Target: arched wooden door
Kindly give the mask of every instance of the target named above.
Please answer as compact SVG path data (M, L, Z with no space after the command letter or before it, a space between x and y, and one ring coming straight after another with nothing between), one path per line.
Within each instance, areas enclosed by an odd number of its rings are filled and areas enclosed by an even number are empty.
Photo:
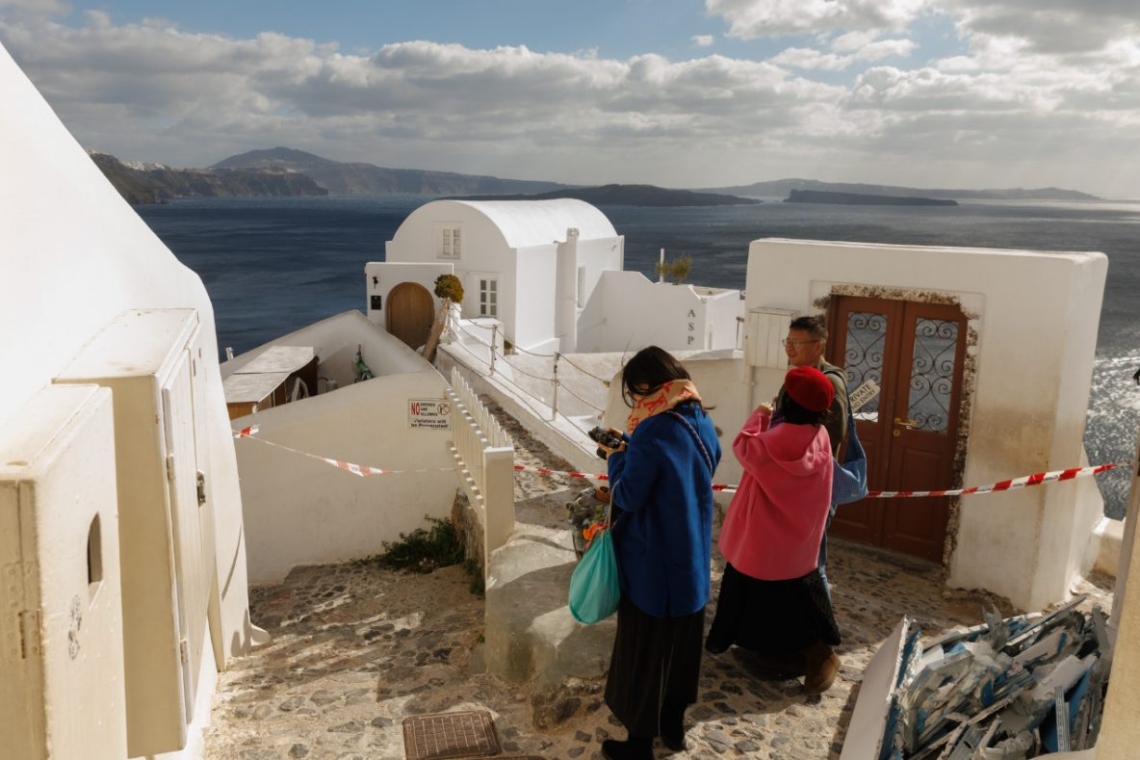
M414 350L425 345L434 319L434 301L430 292L419 283L406 282L398 285L389 293L386 314L387 330Z
M966 319L958 306L871 298L841 297L836 301L831 312L828 360L845 368L851 393L870 380L881 388L877 395L855 410L857 432L868 456L868 483L870 490L895 491L943 490L960 485L953 482L966 338ZM838 507L830 530L833 535L940 562L949 518L949 498L921 498L867 499Z

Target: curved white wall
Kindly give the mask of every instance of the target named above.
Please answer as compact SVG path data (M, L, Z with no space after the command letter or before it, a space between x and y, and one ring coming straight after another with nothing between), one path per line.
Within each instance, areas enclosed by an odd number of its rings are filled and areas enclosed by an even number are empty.
M7 417L62 370L95 332L124 310L146 308L195 308L201 321L206 373L207 407L202 414L208 446L210 497L216 509L216 567L223 591L221 623L227 657L244 652L249 642L244 546L241 539L241 507L235 458L221 386L212 306L199 277L182 265L117 193L6 52L0 48L0 89L4 100L0 113L0 205L4 214L0 255L4 261L0 288L0 363L8 369L0 375L0 419Z
M456 493L455 464L449 449L451 430L409 428L410 399L444 399L447 385L440 373L429 367L420 372L380 377L234 420L235 428L258 425L257 439L238 439L237 452L242 474L251 583L278 583L294 566L344 561L382 553L384 544L425 525L425 515L440 519L449 515ZM362 478L305 454L399 472ZM268 440L295 452L263 443Z
M195 564L196 577L182 577L184 586L208 587L211 642L205 642L199 672L193 675L198 708L208 705L216 682L215 668L248 651L253 631L249 620L245 549L236 459L224 401L211 303L199 277L180 263L114 189L8 55L0 47L0 165L5 166L0 178L0 326L0 416L0 426L61 373L96 333L125 311L144 309L195 309L201 328L203 394L195 396L197 428L192 432L200 450L197 466L206 474L206 499L213 509L213 536L201 538L202 564ZM208 719L208 710L198 709L193 727L184 727L186 745L177 756L190 756L200 744L200 731ZM73 704L69 701L50 705L66 721ZM154 581L122 574L122 587ZM122 713L104 715L107 721L126 719ZM193 614L204 617L208 611L197 608Z

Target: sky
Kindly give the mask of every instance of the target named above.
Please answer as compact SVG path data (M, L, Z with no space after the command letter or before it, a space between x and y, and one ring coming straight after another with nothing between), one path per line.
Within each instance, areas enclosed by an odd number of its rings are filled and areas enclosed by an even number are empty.
M128 160L201 168L247 150L286 146L340 161L582 184L641 183L687 188L721 187L790 177L936 188L1064 187L1111 198L1140 198L1140 3L1136 0L472 0L269 1L0 0L0 42L83 146Z

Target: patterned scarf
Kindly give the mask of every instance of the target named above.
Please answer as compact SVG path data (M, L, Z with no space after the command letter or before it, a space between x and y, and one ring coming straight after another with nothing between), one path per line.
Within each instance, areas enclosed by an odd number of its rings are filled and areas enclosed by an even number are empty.
M626 423L626 432L632 435L639 423L647 418L672 409L681 403L694 400L699 402L701 399L693 382L689 380L673 380L664 384L660 389L645 397L640 397L628 417Z

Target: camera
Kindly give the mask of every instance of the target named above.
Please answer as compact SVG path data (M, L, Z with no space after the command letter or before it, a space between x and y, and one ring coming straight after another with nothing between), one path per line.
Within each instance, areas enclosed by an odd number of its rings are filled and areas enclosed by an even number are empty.
M594 441L611 449L617 449L622 445L623 439L619 436L615 435L608 430L599 426L597 426L588 431L588 436ZM607 454L604 449L600 448L596 452L600 459L607 459Z

